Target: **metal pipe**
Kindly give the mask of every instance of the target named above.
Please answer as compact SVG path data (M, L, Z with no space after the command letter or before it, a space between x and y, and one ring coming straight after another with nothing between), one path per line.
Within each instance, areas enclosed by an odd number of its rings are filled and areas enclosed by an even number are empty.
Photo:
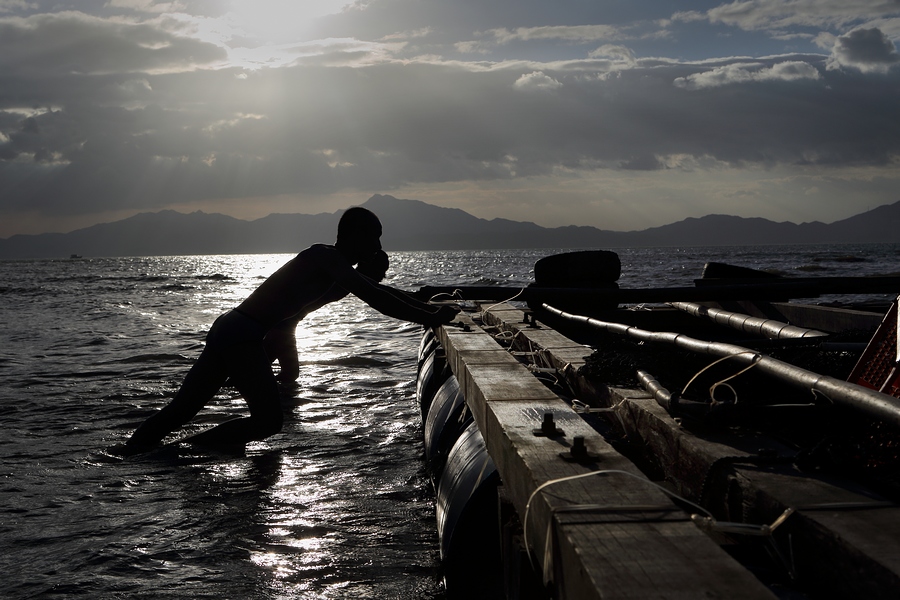
M812 329L798 327L772 319L765 319L725 310L704 306L696 303L686 302L670 302L671 306L698 318L706 318L718 324L727 326L740 331L773 339L789 339L815 337L828 337L827 333Z
M567 313L544 303L541 308L556 316L598 330L632 337L649 343L666 343L698 353L722 357L731 357L738 365L749 366L755 362L755 370L796 387L822 396L836 404L859 411L869 416L900 427L900 400L888 395L862 386L815 373L758 353L752 350L732 344L700 340L672 332L655 332L617 323L602 321L585 316Z
M524 301L549 302L570 299L615 303L661 303L677 301L736 300L763 300L816 297L822 294L897 294L900 290L900 277L883 276L879 277L847 277L787 278L776 280L768 280L764 283L736 283L724 285L704 285L697 287L645 288L624 289L612 287L574 288L556 288L529 286L516 288L507 286L425 286L412 293L415 298L428 299L436 295L454 295L457 291L466 300L507 300L513 298ZM698 283L712 280L697 280Z
M637 376L640 384L647 392L653 396L657 403L671 414L673 410L672 394L665 388L651 375L647 372L642 370L637 370Z

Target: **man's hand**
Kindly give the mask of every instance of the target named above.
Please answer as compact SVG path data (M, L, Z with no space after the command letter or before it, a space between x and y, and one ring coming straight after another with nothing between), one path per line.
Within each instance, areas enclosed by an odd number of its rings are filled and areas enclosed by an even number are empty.
M460 309L454 305L448 305L444 304L434 314L428 325L432 327L442 325L453 321L456 317Z

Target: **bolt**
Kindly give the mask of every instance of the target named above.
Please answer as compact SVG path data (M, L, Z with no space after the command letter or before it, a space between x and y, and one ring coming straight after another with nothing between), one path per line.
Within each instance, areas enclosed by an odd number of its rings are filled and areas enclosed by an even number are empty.
M556 425L555 425L553 413L549 412L545 412L543 416L543 420L541 428L545 435L554 435L556 432Z
M570 454L577 459L583 459L588 457L588 454L584 436L575 436L573 439L573 444L570 450Z
M554 417L552 412L545 412L543 416L543 420L541 427L533 430L533 434L537 436L555 437L564 435L563 430L557 427L554 421Z

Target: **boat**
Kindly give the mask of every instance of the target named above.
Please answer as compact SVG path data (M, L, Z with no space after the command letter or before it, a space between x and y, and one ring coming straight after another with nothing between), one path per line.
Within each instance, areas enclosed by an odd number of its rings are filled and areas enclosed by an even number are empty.
M425 423L426 452L437 494L437 518L448 598L561 598L895 598L900 592L900 376L897 337L897 301L814 304L808 298L831 293L898 294L899 278L780 278L730 265L708 264L693 287L626 290L617 287L615 263L605 254L589 277L540 281L522 291L520 305L503 302L511 290L500 288L422 288L420 298L453 291L467 307L455 323L425 332L419 352L417 394ZM553 260L559 265L590 263L598 254L573 253Z

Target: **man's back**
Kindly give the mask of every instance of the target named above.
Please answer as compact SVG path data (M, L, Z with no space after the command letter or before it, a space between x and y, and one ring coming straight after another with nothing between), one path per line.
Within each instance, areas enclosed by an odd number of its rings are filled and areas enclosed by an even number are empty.
M346 269L353 269L333 246L318 244L304 250L280 268L256 289L238 308L243 313L267 327L271 327L304 311L334 285L335 281L332 264L337 260L346 264Z

